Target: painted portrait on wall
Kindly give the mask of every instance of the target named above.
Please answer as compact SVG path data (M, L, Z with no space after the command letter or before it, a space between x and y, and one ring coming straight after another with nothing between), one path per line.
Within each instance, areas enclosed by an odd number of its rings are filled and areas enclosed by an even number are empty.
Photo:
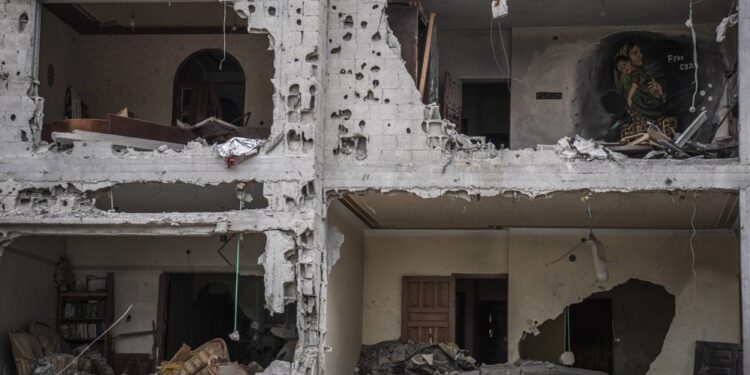
M613 141L629 135L645 131L649 124L654 124L670 136L686 127L702 109L712 110L715 106L714 99L718 101L727 65L718 44L707 41L698 40L698 90L695 90L695 65L693 61L693 44L691 38L685 34L676 36L650 32L624 32L608 36L579 61L578 72L579 77L576 98L580 106L580 122L577 126L580 135ZM695 94L695 111L691 110Z

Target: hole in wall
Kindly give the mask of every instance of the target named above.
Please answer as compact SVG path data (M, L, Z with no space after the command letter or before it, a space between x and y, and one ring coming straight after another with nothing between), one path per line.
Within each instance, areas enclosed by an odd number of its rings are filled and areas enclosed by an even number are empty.
M19 18L19 24L18 28L19 32L23 32L25 29L29 21L29 19L28 14L24 12L24 13L21 14Z
M182 183L130 183L128 184L119 184L107 189L100 190L92 194L96 201L96 208L108 211L114 206L118 212L129 213L195 212L218 212L238 210L240 203L235 183L226 183L204 186ZM268 202L264 195L263 184L254 181L245 184L245 196L244 209L260 209L268 207Z
M644 375L649 371L650 365L660 354L666 337L675 315L675 297L662 286L637 279L630 280L607 291L592 294L579 303L569 306L568 323L572 351L576 360L572 367L602 371L615 375ZM565 314L561 313L557 318L547 321L537 327L540 333L536 336L525 333L519 345L519 351L521 358L559 363L559 357L564 351L563 345L566 327Z

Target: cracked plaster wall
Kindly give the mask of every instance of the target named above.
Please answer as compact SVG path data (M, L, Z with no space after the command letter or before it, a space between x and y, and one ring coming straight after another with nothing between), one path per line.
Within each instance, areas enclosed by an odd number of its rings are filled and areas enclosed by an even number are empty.
M669 293L675 296L676 309L674 318L660 354L652 364L648 374L654 375L683 374L692 373L695 340L740 343L738 240L731 232L698 232L694 240L696 257L697 287L694 295L689 243L690 231L594 231L604 244L609 264L609 281L597 283L589 248L583 247L576 252L577 259L574 263L565 259L555 264L546 266L550 262L571 248L588 231L540 231L511 229L509 247L509 357L511 361L518 358L518 345L524 331L536 323L540 324L559 315L565 306L582 301L586 297L599 291L608 290L633 278L664 286Z

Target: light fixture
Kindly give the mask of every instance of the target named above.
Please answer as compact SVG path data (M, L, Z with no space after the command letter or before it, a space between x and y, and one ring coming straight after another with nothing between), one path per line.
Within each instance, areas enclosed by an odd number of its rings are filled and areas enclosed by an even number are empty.
M131 31L135 31L136 22L135 17L135 6L133 3L131 17L129 21L129 25L131 29Z
M605 0L600 0L600 15L601 17L605 17L606 15Z

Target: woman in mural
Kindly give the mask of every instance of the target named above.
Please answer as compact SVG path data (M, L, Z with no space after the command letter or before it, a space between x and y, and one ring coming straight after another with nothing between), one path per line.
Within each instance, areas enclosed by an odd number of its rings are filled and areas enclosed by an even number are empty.
M620 48L613 61L614 67L615 86L618 92L627 99L628 110L632 117L644 117L654 119L664 116L666 100L666 96L663 87L646 72L644 64L644 58L640 45L636 43L627 43Z

